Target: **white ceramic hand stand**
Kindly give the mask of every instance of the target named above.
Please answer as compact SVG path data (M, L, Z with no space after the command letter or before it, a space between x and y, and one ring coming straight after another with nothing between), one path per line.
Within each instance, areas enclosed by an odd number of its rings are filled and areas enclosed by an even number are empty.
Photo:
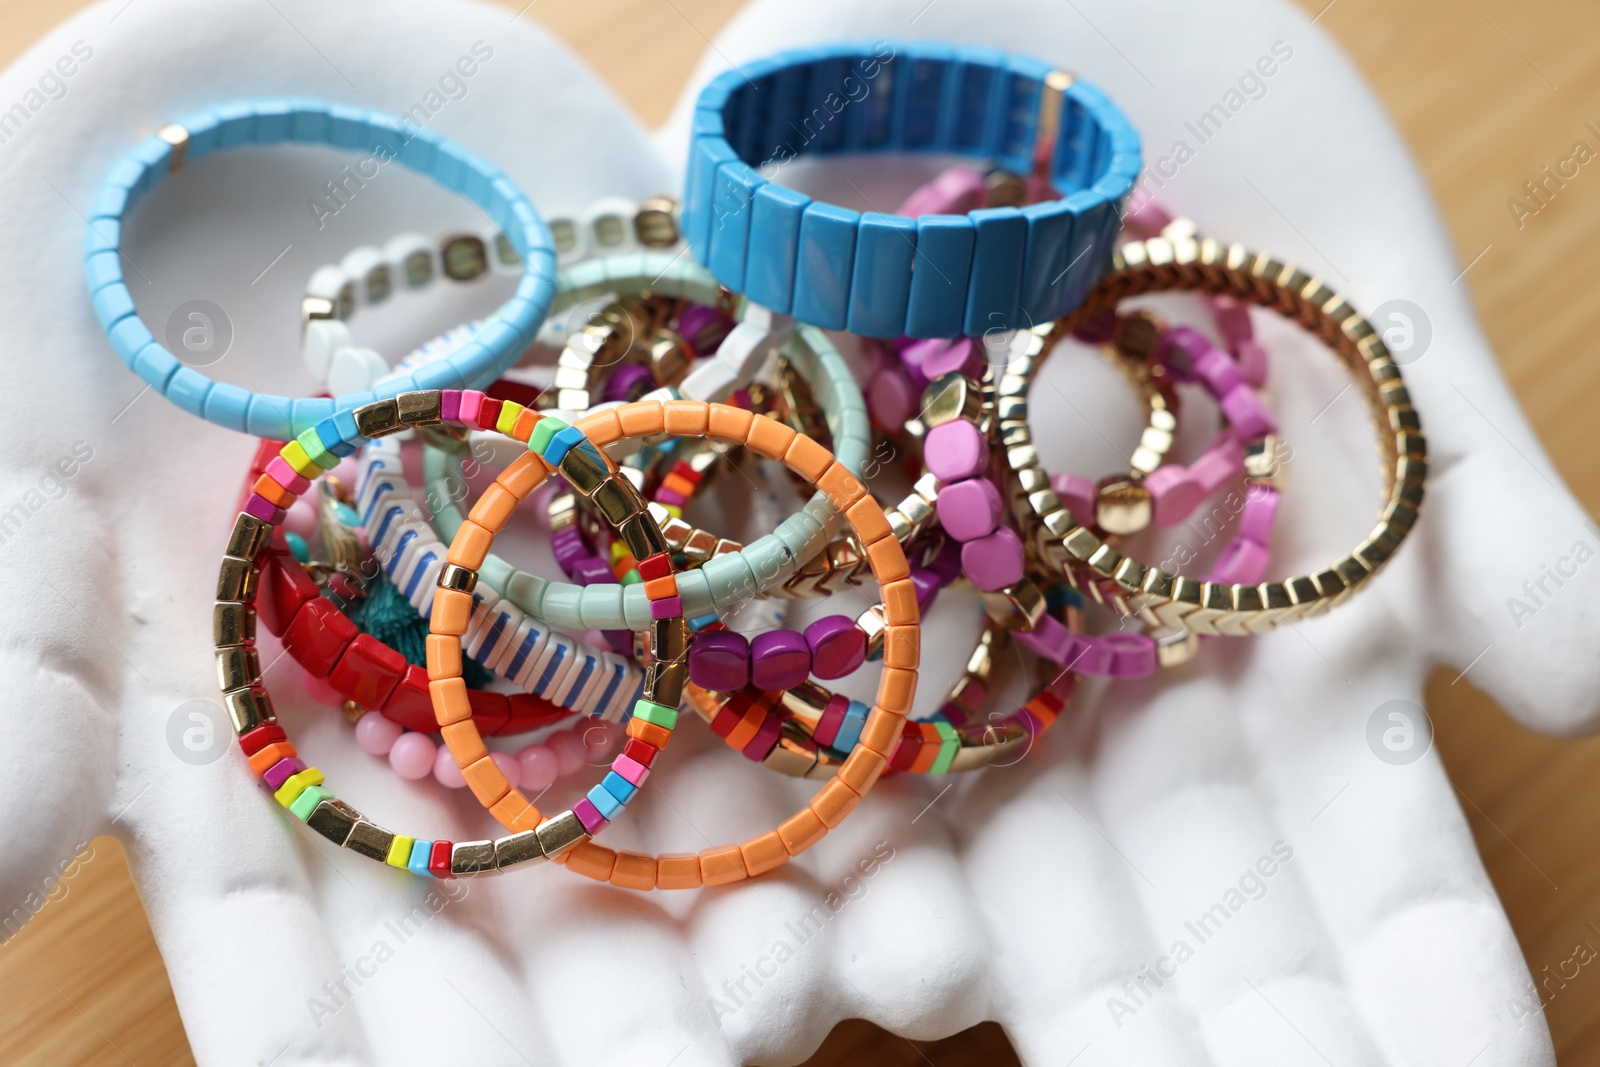
M1418 174L1382 110L1345 60L1291 7L1267 1L1052 4L1026 0L756 3L720 36L697 76L784 46L842 37L936 37L1027 50L1092 78L1125 106L1156 163L1186 142L1163 197L1212 233L1301 260L1369 310L1402 299L1425 313L1432 340L1414 346L1405 370L1432 449L1425 521L1379 581L1332 615L1249 642L1209 642L1199 662L1169 679L1081 694L1062 727L1020 766L946 781L888 781L813 853L749 887L676 895L615 892L551 867L495 881L425 883L329 848L284 818L227 743L209 763L180 758L169 731L185 701L216 699L207 630L216 563L251 440L202 424L141 389L98 333L82 284L83 213L111 162L166 121L229 96L319 95L402 112L422 102L430 125L496 160L546 209L675 188L683 147L675 128L651 142L598 81L539 30L501 8L405 0L384 5L109 0L51 33L0 77L0 105L23 100L29 117L0 148L0 306L8 412L0 427L5 619L0 907L22 907L78 841L108 831L124 842L201 1064L712 1064L796 1062L848 1015L923 1039L999 1019L1027 1064L1550 1064L1553 1057L1523 962L1436 756L1386 763L1367 741L1372 713L1389 700L1416 701L1432 666L1473 667L1470 677L1523 723L1556 734L1592 730L1597 713L1594 602L1600 571L1581 569L1516 627L1504 601L1592 532L1517 411L1473 318L1460 269ZM319 231L305 205L344 160L311 149L218 157L174 176L137 212L126 243L142 312L157 331L185 300L213 300L232 323L232 349L208 372L261 390L307 391L296 347L296 299L311 268L404 227L430 233L482 221L451 197L389 167ZM1280 573L1334 559L1369 529L1378 489L1362 419L1331 358L1292 329L1258 315L1295 471L1275 545ZM761 830L798 806L809 789L733 758L691 722L612 844L687 851ZM388 825L424 836L473 838L490 828L468 795L406 786L355 747L343 718L309 702L287 659L267 674L284 721L342 795ZM1063 402L1046 457L1096 475L1115 455ZM928 626L923 705L933 700L972 620L955 600ZM1073 404L1111 427L1117 387L1089 374ZM465 81L444 75L480 39L494 56ZM40 80L78 40L93 52L68 79ZM391 360L430 331L419 312L412 335L371 339ZM1292 53L1258 83L1240 78L1280 42ZM1204 142L1186 124L1213 113Z

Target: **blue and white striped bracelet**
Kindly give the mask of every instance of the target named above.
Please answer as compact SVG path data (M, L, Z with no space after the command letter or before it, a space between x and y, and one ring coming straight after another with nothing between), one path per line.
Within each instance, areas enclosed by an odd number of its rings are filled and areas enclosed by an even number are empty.
M643 670L632 660L604 650L597 650L536 620L482 581L473 590L474 607L467 634L462 638L464 654L523 690L579 713L621 722L643 691ZM362 449L355 504L375 558L393 585L425 619L431 615L433 598L447 552L400 471L402 442L409 433L372 440Z

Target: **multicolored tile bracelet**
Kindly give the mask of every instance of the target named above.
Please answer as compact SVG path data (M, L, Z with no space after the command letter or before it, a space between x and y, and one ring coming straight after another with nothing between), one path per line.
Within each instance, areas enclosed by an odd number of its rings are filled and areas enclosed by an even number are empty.
M550 234L527 198L490 162L429 130L417 128L383 112L307 99L239 101L193 114L144 140L110 170L91 206L86 245L86 279L96 314L117 353L129 367L174 404L219 426L268 438L291 439L329 418L341 419L340 448L348 451L355 436L349 413L356 406L408 390L489 384L531 344L555 294L555 254ZM394 160L471 199L499 228L522 261L524 272L513 297L485 322L470 341L424 372L388 381L371 393L293 400L211 381L162 345L140 319L123 275L121 248L123 221L128 211L166 175L215 152L247 145L261 146L286 143L319 144L365 155L356 170Z
M1075 308L1109 263L1110 240L1140 167L1139 138L1118 108L1099 90L1041 62L982 48L883 40L874 45L830 45L783 53L716 76L701 92L691 123L683 228L692 253L728 288L806 323L870 337L954 337L1047 322ZM1011 171L1036 175L1059 193L1047 203L910 219L823 203L769 180L768 175L798 156L864 151L951 153L995 160Z
M1373 326L1322 280L1270 256L1212 240L1157 238L1125 245L1117 253L1115 267L1075 313L1051 325L1015 335L1001 388L1015 414L1006 460L1011 478L1013 512L1033 532L1043 559L1096 600L1164 632L1242 636L1327 611L1367 583L1396 552L1417 520L1427 472L1426 443L1399 369ZM1271 582L1204 581L1173 574L1124 555L1071 515L1040 465L1026 421L1026 393L1036 368L1060 339L1129 297L1170 290L1212 294L1271 309L1300 325L1339 355L1374 411L1385 478L1384 499L1375 527L1352 551L1312 574ZM1260 455L1261 467L1246 456L1246 473L1267 474L1276 458Z
M313 537L287 532L289 517L262 551L257 605L261 622L304 673L307 692L354 719L357 744L371 755L385 757L397 774L412 781L431 776L448 789L467 786L455 764L428 736L437 730L428 691L424 657L427 620L445 548L414 553L401 530L421 517L387 514L398 502L375 497L367 511L385 511L379 544L325 552L326 559L310 560ZM474 685L468 690L475 718L483 734L506 738L593 716L609 726L563 732L500 757L503 764L515 764L521 785L537 793L613 748L617 730L609 727L625 716L642 689L642 670L628 657L593 649L581 641L526 622L508 630L486 589L467 634L467 651L481 667L521 686L524 692L503 693ZM278 460L283 441L261 444L245 488L273 497L279 484L264 472ZM379 454L397 463L403 433L371 441L361 452L365 460ZM323 517L324 548L330 526L359 525L359 516L341 503L335 506L347 519ZM406 637L404 651L371 630L376 617L386 633ZM375 596L382 604L382 616L370 609ZM297 500L287 511L292 518L304 500ZM324 488L337 477L331 471L319 485Z
M688 888L737 882L779 866L820 839L856 806L884 769L914 696L919 658L919 616L906 558L881 509L855 476L823 446L772 419L726 405L678 400L637 402L594 412L577 425L589 441L603 449L624 439L667 435L700 437L742 447L778 462L817 485L860 537L881 587L887 624L878 696L855 748L838 773L800 811L776 828L749 840L693 854L657 856L613 850L588 841L579 842L563 859L577 873L631 889ZM646 696L628 729L639 745L623 755L634 762L603 782L605 797L590 795L595 811L586 812L595 829L643 783L655 746L675 720L686 670L683 660L687 630L669 553L636 490L605 467L570 470L563 464L562 473L577 491L593 496L614 523L619 521L624 541L641 564L654 621L657 660L647 671ZM451 561L468 575L487 555L493 536L517 501L530 494L549 470L541 463L519 461L501 474L492 506L477 505L488 525L469 519L451 546ZM483 747L457 679L435 681L436 711L459 762ZM481 757L482 775L473 790L503 825L518 831L538 821L539 812ZM459 636L465 620L435 609L429 673L445 676L459 660Z
M346 437L339 416L328 417L280 450L282 464L266 472L285 494L296 497L309 489L312 479L337 466L342 452L375 437L442 422L494 429L527 443L529 450L474 507L451 558L439 576L430 619L435 636L428 643L430 701L468 785L487 804L504 792L505 777L484 746L461 673L461 643L474 609L475 572L457 560L481 564L481 553L517 502L556 466L574 485L610 484L608 462L579 430L515 404L496 402L477 390L410 391L345 412L355 431ZM281 502L259 492L253 492L235 523L219 575L215 621L218 669L225 700L242 748L279 803L337 845L418 874L445 878L494 872L560 855L590 835L578 814L570 810L548 819L521 813L511 837L463 842L418 839L382 828L325 789L322 772L304 763L283 731L261 681L253 605L258 590L260 553L286 512ZM683 624L675 596L652 603L651 654L666 652L668 662L681 655ZM635 707L635 718L658 745L664 744L677 713L644 700ZM661 539L653 520L636 508L625 517L624 536L642 545ZM619 756L613 766L622 775L635 774L636 761Z

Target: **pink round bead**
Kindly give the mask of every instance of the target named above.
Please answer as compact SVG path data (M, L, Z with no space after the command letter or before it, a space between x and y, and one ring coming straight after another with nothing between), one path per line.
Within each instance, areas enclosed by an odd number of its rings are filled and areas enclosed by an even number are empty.
M355 735L358 745L366 752L375 756L383 756L388 754L397 740L405 731L400 725L375 712L369 712L360 717L355 724Z
M429 775L433 768L437 748L429 736L415 732L407 732L397 739L388 753L389 762L396 773L409 780L419 780Z
M613 748L615 737L612 724L597 720L585 724L577 731L586 755L587 762L606 756Z
M964 419L955 419L933 428L927 435L924 450L924 464L942 482L955 482L980 475L986 470L989 460L989 448L987 440L974 424Z
M980 591L991 592L1006 588L1021 580L1024 572L1024 553L1022 544L1017 534L1008 527L1002 526L987 536L966 542L961 549L962 566L969 579Z
M520 776L520 770L519 765L515 757L508 753L496 751L490 753L491 758L496 766L511 784L518 783Z
M447 788L457 789L466 787L466 781L447 746L440 745L437 750L433 764L432 771L434 779Z
M522 789L536 795L551 787L559 776L559 759L546 745L527 745L517 753L519 780Z
M858 350L863 361L858 374L858 380L870 382L883 367L893 365L897 359L896 352L884 342L878 339L864 338L860 341Z
M342 459L338 465L332 470L332 475L342 480L346 486L353 488L358 484L360 471L359 453L353 453Z
M1179 464L1166 464L1144 478L1144 484L1151 494L1154 520L1159 527L1170 527L1182 523L1189 517L1204 499L1205 493L1186 468Z
M587 754L575 732L569 730L557 733L548 738L545 743L557 758L559 774L564 777L575 773L585 765Z
M987 479L971 478L945 486L938 491L936 506L938 518L947 535L961 542L971 541L993 532L999 524L1002 513L1002 501L997 488Z
M310 539L315 536L317 525L317 510L306 497L301 497L288 509L281 527L287 532L293 532L304 538Z
M917 409L918 393L909 376L902 368L885 367L869 382L866 398L872 415L881 426L899 429Z

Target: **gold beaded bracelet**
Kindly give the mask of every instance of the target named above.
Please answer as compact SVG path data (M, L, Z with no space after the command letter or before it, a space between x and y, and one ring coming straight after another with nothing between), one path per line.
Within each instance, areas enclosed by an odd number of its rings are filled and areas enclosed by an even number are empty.
M1002 424L1014 511L1034 533L1044 558L1101 603L1167 631L1240 636L1325 612L1367 583L1392 557L1418 518L1427 470L1425 439L1399 369L1373 326L1322 280L1271 256L1209 239L1155 238L1125 245L1115 254L1114 267L1071 316L1016 335L997 389L1008 400ZM1308 330L1343 359L1374 412L1385 480L1383 505L1373 530L1350 552L1315 573L1255 585L1206 582L1171 574L1122 554L1070 514L1050 486L1027 427L1026 393L1037 367L1057 343L1085 321L1132 297L1170 290L1226 295L1275 311Z

